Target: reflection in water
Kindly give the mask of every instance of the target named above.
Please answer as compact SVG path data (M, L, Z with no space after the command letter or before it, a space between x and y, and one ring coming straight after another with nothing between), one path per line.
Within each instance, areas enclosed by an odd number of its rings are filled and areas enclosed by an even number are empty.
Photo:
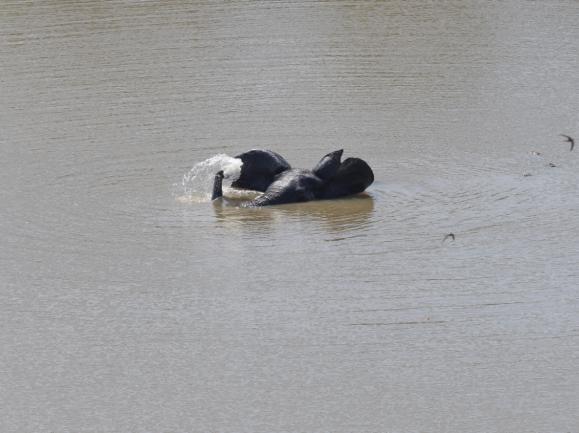
M242 200L228 200L229 204L218 201L214 202L213 206L217 220L222 223L236 227L241 225L250 230L256 229L260 231L272 229L271 225L288 220L305 221L309 220L320 223L323 228L329 232L343 232L351 230L358 230L369 224L374 208L374 199L369 195L365 193L354 196L333 200L327 200L252 208L244 208L234 205L242 202Z

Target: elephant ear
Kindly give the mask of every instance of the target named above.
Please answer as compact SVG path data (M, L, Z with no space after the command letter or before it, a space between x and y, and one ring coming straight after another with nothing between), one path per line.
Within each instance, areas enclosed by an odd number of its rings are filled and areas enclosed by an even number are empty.
M242 163L241 171L239 176L231 185L236 188L249 189L264 192L273 181L278 174L291 168L290 164L280 155L270 150L266 150L254 149L236 156L235 158L241 159Z
M328 183L324 189L323 194L323 198L336 198L356 194L362 192L374 182L374 175L372 170L364 160L357 158L347 158L340 166L336 174Z
M341 163L341 157L344 149L341 149L336 151L329 153L322 158L312 171L316 176L325 181L327 181L336 175L340 167Z

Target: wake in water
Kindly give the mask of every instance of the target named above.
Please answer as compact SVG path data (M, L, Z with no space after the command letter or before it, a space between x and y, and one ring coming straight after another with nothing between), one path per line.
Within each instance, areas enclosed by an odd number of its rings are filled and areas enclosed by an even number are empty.
M175 196L177 200L185 202L208 202L211 198L214 176L218 171L223 170L226 180L228 186L239 177L243 163L240 159L231 157L225 154L218 154L206 160L195 164L189 172L183 175L181 185L175 184Z

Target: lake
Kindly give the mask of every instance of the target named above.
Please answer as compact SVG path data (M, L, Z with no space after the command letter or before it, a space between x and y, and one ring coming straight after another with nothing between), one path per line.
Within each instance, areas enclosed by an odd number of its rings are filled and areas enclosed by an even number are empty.
M288 1L4 0L0 5L0 428L3 432L150 433L405 432L579 432L579 155L559 133L579 138L579 3L575 1ZM212 204L208 199L213 175L229 158L255 147L280 152L294 167L311 168L328 152L343 148L345 157L362 157L374 169L375 181L364 194L344 199L250 209Z

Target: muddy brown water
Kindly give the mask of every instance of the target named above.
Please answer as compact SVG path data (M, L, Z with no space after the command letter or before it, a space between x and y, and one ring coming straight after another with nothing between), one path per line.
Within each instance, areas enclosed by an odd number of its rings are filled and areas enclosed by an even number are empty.
M2 0L0 10L0 431L21 432L566 432L579 432L579 150L571 151L559 133L579 137L579 4L575 1L434 2L310 1L281 2L85 1L68 0L30 1ZM214 206L206 200L213 167L202 166L209 158L232 156L252 148L272 148L297 167L311 168L325 153L340 148L369 162L377 178L366 194L348 199L257 209Z

